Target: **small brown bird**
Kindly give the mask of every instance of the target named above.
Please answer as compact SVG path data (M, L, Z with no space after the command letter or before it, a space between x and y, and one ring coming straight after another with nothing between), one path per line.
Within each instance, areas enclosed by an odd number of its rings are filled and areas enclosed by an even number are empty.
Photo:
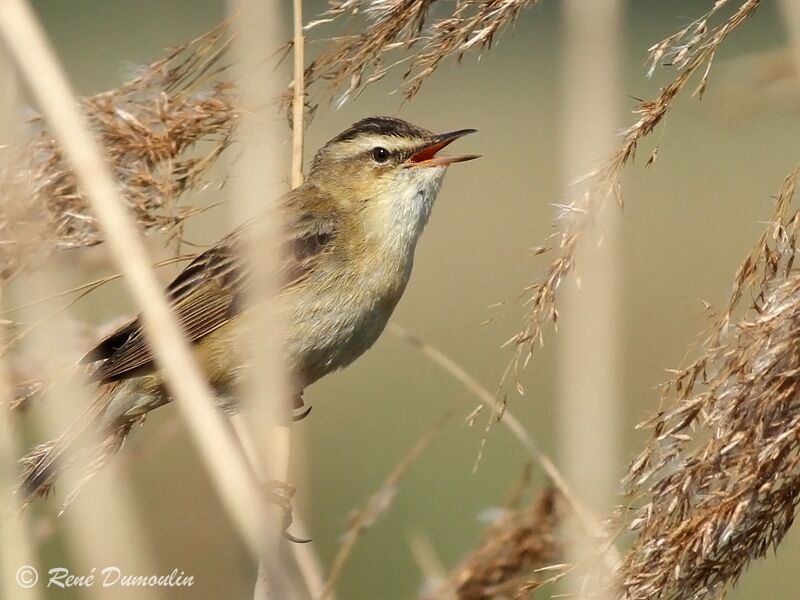
M405 289L410 276L416 244L429 216L448 164L475 159L474 155L447 157L436 155L441 149L475 129L436 134L393 117L373 117L359 121L327 143L316 155L305 183L283 197L281 204L285 218L285 284L278 300L286 312L288 363L300 407L302 390L325 375L350 364L376 342ZM91 377L100 384L98 397L84 416L59 439L37 447L23 462L23 493L27 499L47 492L54 481L57 464L67 448L79 440L90 426L96 429L103 444L86 448L87 480L121 445L132 426L152 410L171 401L138 317L102 340L83 360L96 366ZM248 314L258 307L244 304L250 271L240 252L245 224L196 258L168 286L165 293L223 410L233 410L235 390L246 365L236 349L236 330L246 324ZM71 461L79 452L70 452Z

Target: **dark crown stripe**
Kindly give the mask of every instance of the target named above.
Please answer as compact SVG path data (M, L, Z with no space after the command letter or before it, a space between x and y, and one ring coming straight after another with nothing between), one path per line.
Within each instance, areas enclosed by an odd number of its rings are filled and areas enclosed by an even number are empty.
M336 143L351 140L363 134L372 134L401 137L424 138L432 136L432 132L422 128L413 125L399 118L389 117L371 117L363 119L355 123L349 128L331 140L329 143Z

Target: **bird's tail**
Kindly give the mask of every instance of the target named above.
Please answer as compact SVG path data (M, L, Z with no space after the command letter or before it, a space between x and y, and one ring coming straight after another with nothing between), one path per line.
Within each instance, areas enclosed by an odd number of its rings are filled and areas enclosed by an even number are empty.
M25 506L38 497L47 495L52 488L58 476L63 469L76 465L80 476L65 500L65 507L72 502L82 488L110 459L122 445L135 421L116 421L110 426L105 418L106 411L117 390L117 384L112 384L104 387L96 399L81 416L77 418L59 438L37 446L26 456L20 462L22 469L21 482L17 489L21 504Z

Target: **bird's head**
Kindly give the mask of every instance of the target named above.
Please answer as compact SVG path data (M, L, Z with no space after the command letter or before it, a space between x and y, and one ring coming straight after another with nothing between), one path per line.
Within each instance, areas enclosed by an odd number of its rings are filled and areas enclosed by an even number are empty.
M438 152L460 137L476 131L465 129L442 134L437 134L394 117L371 117L359 121L327 143L315 156L309 176L309 182L319 186L336 199L341 209L359 212L369 228L378 231L395 231L409 228L420 229L424 225L448 164L479 158L475 155L439 156Z

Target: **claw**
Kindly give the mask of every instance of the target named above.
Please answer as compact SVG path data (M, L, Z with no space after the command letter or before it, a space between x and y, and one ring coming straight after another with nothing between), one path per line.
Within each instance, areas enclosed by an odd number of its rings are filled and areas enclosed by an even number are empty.
M299 411L305 407L303 392L295 395L294 397L293 408L295 411ZM299 421L305 418L310 412L312 407L309 406L297 414L292 416L292 420L295 422Z
M299 544L303 544L310 543L312 540L309 538L299 538L284 530L283 535L284 539L290 542Z
M292 499L296 491L293 485L275 480L271 480L268 484L268 494L271 502L279 507L283 512L283 530L282 534L285 539L293 543L301 544L310 542L311 539L299 538L288 532L288 528L292 525Z
M297 422L302 420L306 417L308 416L312 409L312 406L308 406L306 409L299 413L292 416L292 420L293 422Z

